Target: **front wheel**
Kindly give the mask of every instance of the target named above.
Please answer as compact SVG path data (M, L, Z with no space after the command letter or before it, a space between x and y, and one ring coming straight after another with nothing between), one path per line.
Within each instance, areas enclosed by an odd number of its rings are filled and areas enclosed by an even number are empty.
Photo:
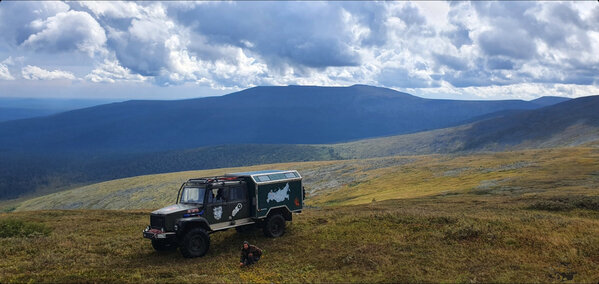
M285 221L284 217L280 214L276 214L268 217L265 222L264 229L264 234L268 237L272 237L274 238L282 236L285 232Z
M204 229L198 228L194 228L187 232L184 237L180 246L180 250L183 256L187 258L191 258L204 256L207 252L209 248L210 241L208 233Z
M151 240L152 246L156 251L165 251L174 250L177 248L176 243L163 240L157 240L153 239Z

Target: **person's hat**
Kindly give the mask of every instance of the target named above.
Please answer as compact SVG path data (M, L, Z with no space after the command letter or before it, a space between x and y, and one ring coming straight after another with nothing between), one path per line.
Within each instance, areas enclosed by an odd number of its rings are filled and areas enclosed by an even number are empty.
M245 246L245 244L249 245L249 242L248 241L244 241L243 243Z

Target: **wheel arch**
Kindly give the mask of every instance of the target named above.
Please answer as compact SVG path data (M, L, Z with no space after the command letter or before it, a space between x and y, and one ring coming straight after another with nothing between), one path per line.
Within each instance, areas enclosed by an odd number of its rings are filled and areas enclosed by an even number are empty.
M287 222L288 221L292 221L292 213L287 206L281 206L277 207L269 208L269 210L267 214L266 215L265 219L268 218L273 215L277 214L281 214Z
M179 219L176 223L177 227L177 235L181 236L183 235L188 231L194 228L201 228L205 230L205 231L209 233L212 231L210 228L208 221L206 219L199 217L201 218L185 218Z

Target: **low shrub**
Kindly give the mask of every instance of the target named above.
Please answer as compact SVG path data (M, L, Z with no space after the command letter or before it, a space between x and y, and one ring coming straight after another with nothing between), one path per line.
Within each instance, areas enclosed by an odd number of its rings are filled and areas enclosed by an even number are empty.
M595 211L599 211L599 196L584 196L586 197L581 197L576 199L572 202L575 207L577 208L591 210Z
M445 239L460 241L465 241L478 239L484 232L478 224L467 222L460 221L460 222L454 225L449 227L445 232Z
M571 204L559 201L551 200L541 200L543 201L538 201L527 207L529 209L535 210L556 211L568 211L574 209L574 206Z
M40 223L26 221L13 219L4 219L0 221L0 238L20 237L24 237L47 236L52 230L44 224Z
M539 200L527 207L529 209L537 210L554 211L567 211L575 209L584 209L588 210L599 211L599 196L569 196L567 197L555 197L550 199L544 200Z

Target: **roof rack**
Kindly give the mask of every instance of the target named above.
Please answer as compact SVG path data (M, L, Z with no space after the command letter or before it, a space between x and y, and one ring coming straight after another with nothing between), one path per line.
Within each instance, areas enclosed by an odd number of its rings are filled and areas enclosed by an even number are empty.
M205 183L216 183L220 182L237 181L242 181L244 180L240 177L220 176L215 176L217 177L212 177L196 178L190 179L186 182Z

